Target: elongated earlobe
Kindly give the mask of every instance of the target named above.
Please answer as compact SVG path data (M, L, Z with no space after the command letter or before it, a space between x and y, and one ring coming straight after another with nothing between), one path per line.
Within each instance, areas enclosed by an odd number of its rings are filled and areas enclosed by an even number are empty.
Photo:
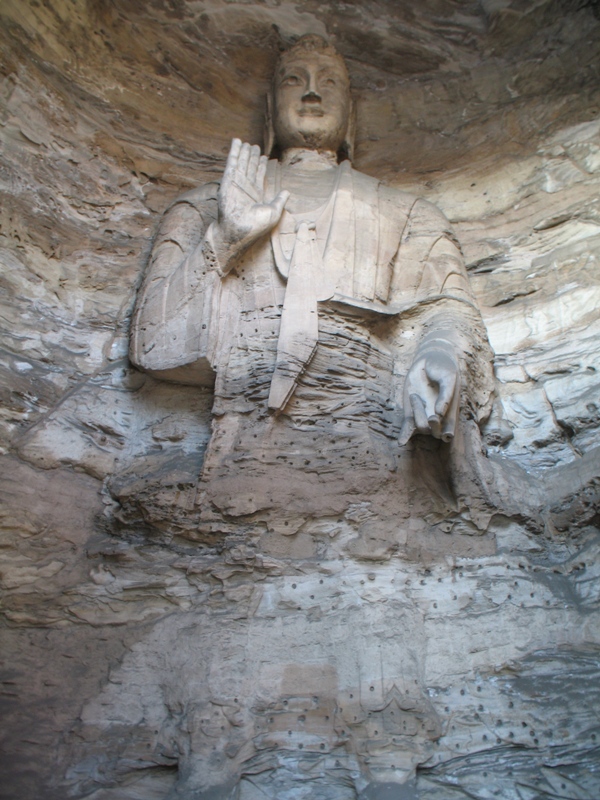
M268 158L272 157L275 144L275 137L273 123L273 116L272 112L273 100L272 93L269 91L266 96L266 108L263 141L264 147L263 152Z
M348 125L344 141L337 154L339 163L345 160L353 161L354 155L356 120L355 104L351 97L348 119Z

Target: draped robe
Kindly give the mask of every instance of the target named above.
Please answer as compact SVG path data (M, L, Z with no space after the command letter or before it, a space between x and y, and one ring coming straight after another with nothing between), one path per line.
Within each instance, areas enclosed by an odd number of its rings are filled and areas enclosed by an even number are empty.
M213 431L204 463L198 502L229 518L274 511L281 518L295 515L296 520L344 513L365 504L388 516L426 514L435 495L446 508L452 502L443 470L427 468L415 484L415 458L438 463L439 442L433 440L419 448L398 446L398 435L403 418L402 387L407 372L422 347L451 346L461 366L461 416L477 420L490 411L489 350L457 241L444 215L429 202L387 186L341 163L330 198L318 209L297 216L285 212L275 230L247 250L227 275L207 252L205 234L217 214L217 184L208 184L177 199L163 217L135 310L130 349L132 362L159 378L214 388ZM266 199L274 197L280 187L280 165L272 160L267 173Z

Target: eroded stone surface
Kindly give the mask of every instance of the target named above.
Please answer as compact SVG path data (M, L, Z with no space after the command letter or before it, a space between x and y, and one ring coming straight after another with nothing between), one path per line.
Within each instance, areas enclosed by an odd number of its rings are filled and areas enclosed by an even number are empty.
M2 208L5 343L3 353L3 640L4 796L124 798L212 797L271 798L500 797L597 797L598 491L598 131L597 20L591 7L562 3L486 3L477 4L175 3L96 5L5 3L3 7L2 167L7 199ZM349 64L358 108L357 169L439 204L456 228L493 347L500 402L483 433L494 487L504 504L500 514L474 521L449 508L428 521L408 517L394 527L397 551L379 545L364 504L293 530L248 522L242 530L219 523L194 543L197 521L190 515L207 440L212 399L209 390L166 386L132 369L126 360L129 317L159 215L180 192L220 177L232 135L260 143L264 94L279 47L307 31L334 35Z

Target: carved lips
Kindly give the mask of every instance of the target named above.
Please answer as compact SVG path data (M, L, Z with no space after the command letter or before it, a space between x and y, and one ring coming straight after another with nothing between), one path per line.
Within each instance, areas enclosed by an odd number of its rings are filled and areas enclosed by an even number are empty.
M300 117L301 116L307 116L322 117L325 113L322 107L314 105L309 106L303 106L298 113Z

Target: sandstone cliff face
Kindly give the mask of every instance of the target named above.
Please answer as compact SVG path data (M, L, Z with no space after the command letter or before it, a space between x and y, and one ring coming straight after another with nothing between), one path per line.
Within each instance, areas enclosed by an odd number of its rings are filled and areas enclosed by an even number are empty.
M428 798L594 798L598 796L600 539L598 535L599 429L600 87L598 65L600 24L597 3L494 0L412 3L262 2L9 2L2 6L2 315L5 331L2 346L2 676L4 779L0 795L7 798L209 798ZM220 176L232 135L260 143L265 93L278 50L307 30L334 37L350 68L358 111L356 167L394 186L421 194L441 207L456 227L494 352L498 399L483 435L495 508L474 521L449 510L432 521L409 517L398 526L396 547L382 546L365 505L297 527L246 524L200 536L194 514L197 480L210 432L211 392L161 383L133 369L127 361L127 327L159 215L180 192Z

